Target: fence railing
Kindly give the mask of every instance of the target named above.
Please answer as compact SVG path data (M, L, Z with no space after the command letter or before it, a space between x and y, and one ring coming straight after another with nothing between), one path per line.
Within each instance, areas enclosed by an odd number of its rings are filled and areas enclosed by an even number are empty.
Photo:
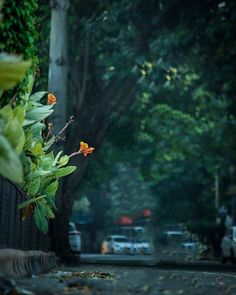
M21 212L17 209L17 205L21 203L26 200L25 197L24 192L22 191L15 185L6 179L0 176L0 248L15 248L25 250L29 250L34 249L47 251L49 247L48 236L40 232L37 228L35 224L33 219L33 215L29 217L23 221L21 219Z

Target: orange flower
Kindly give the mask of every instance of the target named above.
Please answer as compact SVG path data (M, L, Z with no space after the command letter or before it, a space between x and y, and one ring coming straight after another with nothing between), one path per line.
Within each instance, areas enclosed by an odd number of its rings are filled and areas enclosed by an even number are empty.
M47 101L49 105L51 105L55 103L56 103L56 98L53 94L49 93L48 96L48 101Z
M85 157L89 154L91 154L94 150L96 148L90 147L88 147L90 146L86 143L82 141L80 143L80 148L79 153L83 153Z

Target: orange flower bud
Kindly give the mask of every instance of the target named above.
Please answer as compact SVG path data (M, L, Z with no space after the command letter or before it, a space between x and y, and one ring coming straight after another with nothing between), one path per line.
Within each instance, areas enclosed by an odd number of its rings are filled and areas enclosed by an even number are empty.
M49 93L48 96L48 101L47 101L49 105L51 105L55 103L56 103L56 98L53 94Z
M90 154L96 149L92 147L88 147L90 146L86 143L82 141L80 143L80 148L79 153L83 153L85 157L89 154Z

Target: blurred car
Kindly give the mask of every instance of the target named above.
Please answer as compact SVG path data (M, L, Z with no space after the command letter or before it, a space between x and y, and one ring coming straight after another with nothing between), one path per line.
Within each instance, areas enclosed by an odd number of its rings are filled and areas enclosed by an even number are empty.
M142 253L141 252L142 245L140 241L136 240L131 240L130 242L131 248L130 246L130 251L129 253L134 255Z
M136 254L149 255L153 253L153 250L150 242L146 240L131 240L131 245L130 254Z
M165 231L164 234L166 241L167 245L176 245L176 246L181 244L182 242L183 244L184 237L184 233L182 231L174 230L167 230L169 231Z
M195 250L197 245L196 242L192 241L186 241L181 244L181 248L189 250Z
M144 240L140 242L141 246L140 244L141 248L141 254L149 255L153 253L153 248L150 242L151 241L145 240Z
M221 245L222 251L222 255L221 259L222 263L224 263L228 260L231 260L232 264L236 262L236 226L232 226L227 230L225 235L222 240Z
M128 254L132 253L132 243L126 236L120 235L112 235L107 238L108 246L109 253L118 254Z
M76 228L75 224L72 222L70 222L69 225L69 243L70 249L73 253L74 252L80 253L81 251L81 234Z

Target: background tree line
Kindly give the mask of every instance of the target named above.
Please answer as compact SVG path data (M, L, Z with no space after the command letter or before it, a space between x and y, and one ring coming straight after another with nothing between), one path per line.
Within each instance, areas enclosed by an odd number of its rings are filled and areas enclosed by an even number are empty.
M78 150L80 139L84 139L97 149L92 159L75 159L75 164L79 166L78 172L68 177L62 184L58 212L59 217L53 232L57 252L65 252L68 246L66 242L68 221L70 217L74 199L86 195L94 209L106 200L110 200L105 212L99 211L101 215L109 217L114 210L115 199L126 207L121 211L127 213L136 210L124 202L128 195L121 188L114 192L114 182L118 181L115 168L115 162L128 168L130 164L139 176L136 186L146 186L157 224L172 222L186 222L195 230L200 230L204 224L215 223L214 185L215 177L219 177L221 202L230 205L227 189L234 176L235 162L235 56L235 21L236 13L234 1L206 0L195 1L176 0L122 1L100 0L79 1L73 0L68 7L66 1L54 1L52 9L55 13L62 9L69 25L63 36L58 34L57 38L68 40L65 62L68 87L68 91L57 93L67 110L62 116L66 121L72 114L76 121L68 128L64 145L65 151ZM30 23L39 29L39 41L33 40L39 60L45 60L45 48L36 44L49 44L50 10L47 1L41 1ZM45 85L47 78L47 64L39 63L42 73L36 84ZM138 200L147 200L147 195L127 189ZM3 8L2 14L7 18L7 9L15 6L9 1ZM63 109L59 104L54 117L60 116ZM33 35L27 23L21 30ZM23 43L20 52L24 53L28 45ZM49 87L58 91L59 85L55 83ZM56 52L57 44L55 39L51 45ZM63 234L59 233L56 228L64 229ZM16 51L13 41L12 52ZM131 177L126 180L132 184ZM120 179L120 188L124 186Z

